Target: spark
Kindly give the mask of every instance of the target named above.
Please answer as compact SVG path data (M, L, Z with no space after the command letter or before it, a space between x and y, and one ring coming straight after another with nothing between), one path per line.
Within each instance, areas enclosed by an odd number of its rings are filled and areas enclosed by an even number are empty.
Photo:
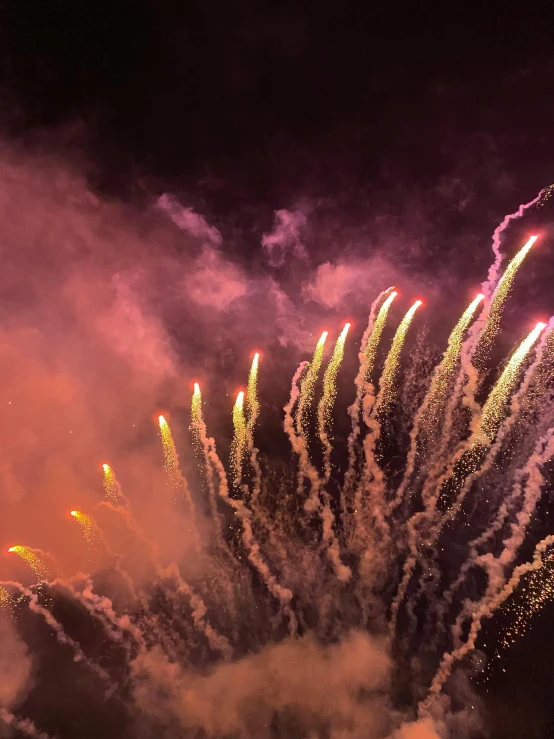
M246 400L247 402L247 414L248 420L247 425L249 436L251 436L259 414L260 406L257 394L258 368L259 360L259 353L255 353L251 367L248 380Z
M296 423L298 434L306 439L306 425L308 421L308 414L313 403L315 387L319 373L322 364L325 345L328 335L328 331L323 331L317 343L312 360L300 385L300 392L296 417Z
M240 391L237 396L233 411L233 417L234 435L231 450L231 462L234 474L234 481L235 485L239 485L242 474L242 468L247 446L247 427L244 412L244 391Z
M37 553L40 551L32 548L20 545L16 545L9 548L7 552L18 554L33 571L40 581L48 581L50 575L47 567L42 557Z
M324 448L324 476L326 481L330 479L331 467L330 463L331 445L328 436L329 427L331 423L332 413L337 393L336 380L338 372L344 356L344 348L347 335L351 325L350 323L346 323L335 344L334 350L325 371L323 379L323 391L322 396L318 405L318 424L319 436Z
M398 369L401 351L403 347L409 327L416 311L422 304L422 300L417 300L410 308L399 325L393 339L390 349L386 358L379 384L379 396L376 405L375 415L382 415L390 404L394 396L395 382Z
M79 524L82 529L84 537L89 547L96 549L98 548L98 544L97 527L93 519L89 516L78 510L72 510L70 514Z
M486 401L475 437L476 441L487 444L493 441L505 412L509 397L517 381L520 366L546 326L546 323L539 322L526 338L520 344L509 361Z
M102 463L103 475L103 485L107 497L112 500L115 504L119 504L121 491L112 468L106 463Z
M190 429L194 445L199 452L202 448L201 439L201 427L203 423L202 410L202 397L200 387L198 382L194 382L194 389L191 401L191 422Z
M498 333L504 305L507 299L517 272L538 237L535 235L530 237L524 245L509 263L504 273L500 279L493 294L486 323L478 339L473 358L473 364L482 370L493 340Z
M372 381L372 373L374 368L377 351L380 340L388 315L390 307L393 301L398 294L396 291L393 291L382 304L374 323L373 328L367 342L364 353L365 355L365 381Z
M176 482L177 482L180 475L178 458L175 445L169 425L167 421L163 415L159 415L158 419L162 443L164 459L164 467L169 476Z
M10 608L12 603L12 600L7 590L0 585L0 610L6 610Z

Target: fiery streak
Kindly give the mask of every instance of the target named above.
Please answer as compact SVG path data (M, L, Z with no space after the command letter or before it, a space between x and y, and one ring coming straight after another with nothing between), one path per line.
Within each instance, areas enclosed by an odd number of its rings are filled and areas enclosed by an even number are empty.
M247 447L247 426L244 411L244 391L240 391L237 396L233 411L233 418L234 434L231 451L231 462L234 474L234 484L239 486L242 475L242 468Z
M431 432L438 427L447 401L447 394L454 379L455 373L461 350L463 336L472 319L477 308L484 298L483 294L478 294L462 315L454 329L449 336L447 348L439 365L435 368L429 389L420 408L416 414L413 427L410 436L410 448L408 454L407 465L402 482L397 491L394 500L391 504L391 511L400 503L414 471L419 444L429 439L421 439L421 432Z
M203 423L202 410L202 399L200 387L198 382L194 382L194 389L191 402L191 422L190 429L194 444L200 451L201 447L201 441L200 437L201 431L201 427Z
M48 569L43 559L38 554L38 550L28 547L20 545L16 545L9 548L7 552L18 554L33 571L40 581L47 581L50 576Z
M364 381L372 381L372 374L374 367L378 347L391 305L398 293L394 290L383 303L379 311L371 332L368 338L365 346L362 350L365 358L364 367Z
M300 393L296 415L296 425L298 434L306 440L307 439L306 426L308 419L309 410L313 402L315 387L322 363L326 340L328 336L328 332L324 331L318 340L312 360L300 385Z
M105 463L102 465L103 471L103 484L106 495L114 504L119 504L121 492L119 484L112 469L109 464Z
M82 529L84 537L89 547L96 548L98 544L97 537L97 528L95 523L91 517L78 510L73 510L69 513L79 524Z
M526 338L522 341L505 368L486 401L476 434L476 440L482 443L492 443L505 412L506 406L517 379L520 366L546 326L546 323L539 322Z
M180 475L178 463L178 458L174 442L170 428L164 416L159 414L158 420L161 436L164 458L164 467L166 471L172 478L177 479Z
M500 321L505 303L513 283L516 273L533 245L537 241L538 236L531 236L521 249L509 263L504 273L499 281L493 294L486 323L478 339L473 358L473 362L475 366L481 368L487 355L489 349L494 338L498 334Z
M394 396L394 392L396 376L399 364L400 356L406 337L409 328L416 311L422 303L422 300L417 300L408 311L402 320L395 334L388 354L386 358L382 374L380 380L379 396L376 405L376 416L383 414L391 402Z
M259 359L259 353L255 353L249 375L246 398L246 405L248 421L247 424L249 434L251 435L259 414L260 406L257 394L258 371Z
M333 353L325 371L323 379L323 393L318 406L318 426L319 436L324 448L324 477L325 481L329 480L331 472L330 456L332 448L328 436L328 432L331 422L332 412L337 393L336 382L337 375L344 356L344 348L347 335L351 324L346 323L335 344Z

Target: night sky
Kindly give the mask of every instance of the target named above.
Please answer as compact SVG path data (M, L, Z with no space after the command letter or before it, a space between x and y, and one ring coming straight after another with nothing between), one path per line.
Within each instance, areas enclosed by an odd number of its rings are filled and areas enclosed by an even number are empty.
M397 280L408 296L426 298L431 343L438 346L483 279L492 260L491 235L500 220L554 181L554 8L547 2L418 3L380 2L248 2L140 0L1 0L0 9L0 173L3 236L0 288L1 346L5 347L0 373L16 389L17 374L3 366L31 353L37 365L57 376L68 398L84 397L62 423L91 423L91 432L75 450L63 485L89 502L93 480L87 478L80 493L76 481L89 460L116 451L123 461L149 455L148 431L136 430L148 414L172 405L176 416L188 407L188 389L165 376L209 377L211 395L233 393L244 375L254 344L274 360L259 388L267 406L267 422L260 430L260 445L282 460L285 440L275 440L293 372L328 321L333 331L352 317L358 342L375 294ZM546 607L481 691L489 736L499 739L554 737L554 653L550 636L554 607ZM504 356L534 321L554 314L554 206L549 205L509 231L503 248L512 256L533 226L541 232L540 248L520 275L493 358ZM155 203L164 193L201 216L212 229L185 243ZM150 322L136 331L150 343L147 357L126 345L115 359L104 350L104 341L119 342L136 304L130 295L140 294L140 309ZM41 388L28 402L37 436L48 433L45 417L56 413L57 393ZM126 387L122 362L147 363L167 349L166 339L156 345L160 325L171 346L169 372L156 361ZM0 505L0 546L12 539L8 513L23 536L28 533L17 493L5 511ZM296 225L275 251L270 243L279 223L278 210L294 215ZM14 452L14 468L31 490L38 483L25 456ZM205 411L223 437L231 432L227 406ZM114 290L125 305L111 334L112 299L104 287L117 274ZM205 304L192 276L208 283L213 270L222 284ZM539 513L539 533L554 532L548 493ZM228 310L226 295L246 296L244 307ZM188 284L173 281L177 263L192 275ZM126 412L134 423L122 435L117 424ZM356 358L354 352L344 362L350 383ZM326 265L342 270L325 284ZM21 376L33 378L41 372L32 366ZM102 326L102 342L88 329ZM80 215L72 217L73 191ZM93 393L103 411L91 410ZM117 415L110 404L115 397L121 405ZM45 534L44 548L56 546ZM60 557L71 557L71 542ZM35 328L39 339L21 330ZM138 394L145 408L135 409Z

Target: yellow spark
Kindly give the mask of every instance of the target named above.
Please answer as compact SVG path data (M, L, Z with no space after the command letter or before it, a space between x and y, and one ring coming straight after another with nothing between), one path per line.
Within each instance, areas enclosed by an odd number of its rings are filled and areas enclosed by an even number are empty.
M176 449L170 428L167 421L163 415L159 415L158 419L162 443L164 458L164 467L169 476L176 482L179 480L180 475L178 459Z
M233 411L233 417L234 435L231 450L231 461L234 474L234 479L235 485L239 485L242 474L242 468L247 447L247 426L244 411L244 392L240 391L237 396Z
M546 326L546 323L539 322L525 339L521 343L512 356L488 397L483 409L478 428L474 436L476 443L488 444L493 442L505 412L509 397L517 381L520 366Z
M465 332L471 321L477 308L484 298L483 294L479 294L470 304L461 317L449 337L447 348L440 363L434 371L430 387L422 408L422 417L426 422L436 426L440 421L441 413L447 398L447 394L453 379L458 359L460 354L462 342Z
M252 434L259 412L260 406L257 394L258 368L259 360L259 353L255 353L251 367L248 381L246 398L247 402L247 413L248 419L247 426L249 435Z
M202 397L200 387L198 382L194 382L194 389L191 402L191 422L190 429L194 444L199 452L201 446L200 435L200 428L203 422L202 413Z
M90 547L97 548L98 543L97 536L97 528L95 523L91 517L78 510L73 510L69 513L78 522L82 529L85 540Z
M380 340L392 302L398 294L396 291L393 291L382 304L379 310L365 348L366 366L366 380L371 381L371 375L373 371L378 347Z
M0 610L7 609L11 608L12 600L7 590L0 586Z
M330 465L330 460L331 446L328 437L328 431L331 421L333 408L337 393L336 380L338 372L344 356L344 348L347 335L351 324L346 323L335 344L334 350L325 371L323 379L323 391L322 396L318 405L318 422L319 436L324 448L324 458L325 480L329 479L331 470Z
M380 379L378 405L380 414L391 403L394 393L395 381L398 368L401 351L410 325L417 309L422 304L422 300L417 300L408 311L402 320L396 331L388 354L386 358L382 374Z
M44 561L37 553L38 550L28 547L20 545L16 545L9 548L8 552L18 554L33 571L40 581L47 581L50 577L48 569Z
M317 342L315 351L311 362L308 367L306 374L300 385L300 390L298 407L296 415L296 423L298 434L306 438L305 428L308 418L308 414L313 401L315 387L322 363L326 340L328 336L328 332L324 331Z
M112 500L115 504L119 504L119 495L120 489L114 473L111 467L106 463L102 464L103 472L103 484L106 496Z
M498 331L503 309L513 283L516 274L523 261L538 237L532 235L510 262L504 273L498 283L494 292L486 324L480 336L474 353L473 362L481 370L491 344Z

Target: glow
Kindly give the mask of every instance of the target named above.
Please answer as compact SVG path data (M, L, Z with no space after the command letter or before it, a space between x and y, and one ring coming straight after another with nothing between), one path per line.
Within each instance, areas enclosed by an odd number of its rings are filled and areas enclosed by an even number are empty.
M238 485L242 476L242 468L247 447L247 428L246 419L244 413L244 391L240 391L237 396L233 411L233 417L234 435L231 447L231 463L234 474L234 484Z
M410 308L399 325L395 334L388 354L385 363L379 384L379 404L380 412L383 412L393 399L394 393L396 376L399 364L400 355L406 338L407 332L409 328L416 311L422 304L422 300L417 300Z
M33 571L40 581L47 581L49 578L49 571L43 559L37 554L37 550L20 545L16 545L9 548L7 552L18 554Z
M539 322L526 338L522 342L512 356L491 392L484 405L478 429L475 436L477 441L485 444L493 441L506 410L509 397L517 381L520 366L546 326L544 322Z
M313 403L315 387L322 363L325 345L328 335L328 331L323 331L316 345L316 348L312 360L302 381L300 387L299 401L296 416L296 423L298 434L306 439L306 426L308 422L309 414L311 407Z

